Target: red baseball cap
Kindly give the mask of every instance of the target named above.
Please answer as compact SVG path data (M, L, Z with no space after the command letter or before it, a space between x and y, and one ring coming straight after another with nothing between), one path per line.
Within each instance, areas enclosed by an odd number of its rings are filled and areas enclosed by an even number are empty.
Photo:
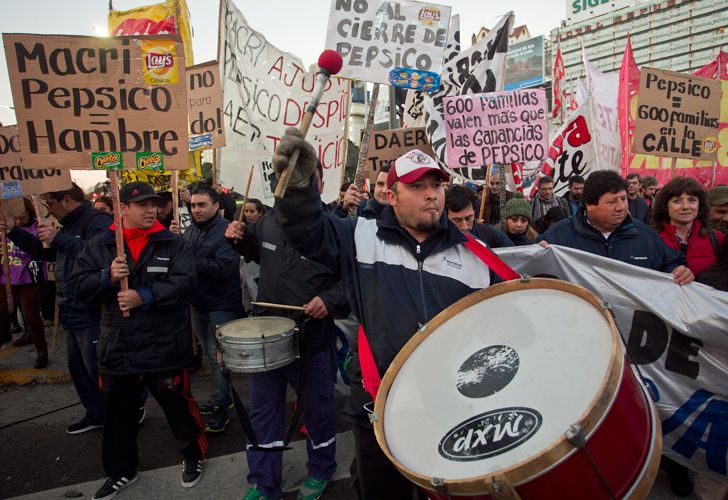
M404 154L395 160L388 173L387 180L387 186L389 190L395 182L400 181L406 184L410 184L415 182L428 173L434 172L445 182L449 181L449 176L446 172L439 168L435 160L425 153L417 149L414 149Z

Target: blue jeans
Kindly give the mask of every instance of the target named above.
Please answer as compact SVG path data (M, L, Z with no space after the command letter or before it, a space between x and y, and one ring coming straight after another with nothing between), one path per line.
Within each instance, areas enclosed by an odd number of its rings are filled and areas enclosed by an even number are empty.
M334 349L332 344L324 350L311 355L306 359L306 385L303 397L303 422L306 427L307 437L308 475L317 479L330 480L336 469L335 453L336 449L335 434L336 411L334 397L335 372ZM286 390L288 382L298 392L299 385L300 359L288 365L268 372L254 373L249 374L250 412L251 423L260 447L283 445ZM258 490L270 498L282 498L282 452L264 452L247 450L249 470L246 482L256 485Z
M225 311L214 311L206 313L200 311L192 306L191 320L193 328L199 340L202 350L207 356L211 370L213 385L213 391L211 395L212 406L226 408L230 405L232 401L229 382L223 375L216 358L217 350L217 346L215 336L216 327L239 318L239 314L235 312Z
M67 330L67 355L69 372L78 395L86 411L86 418L96 421L103 421L104 415L104 405L99 383L97 348L100 328L97 324L92 326Z

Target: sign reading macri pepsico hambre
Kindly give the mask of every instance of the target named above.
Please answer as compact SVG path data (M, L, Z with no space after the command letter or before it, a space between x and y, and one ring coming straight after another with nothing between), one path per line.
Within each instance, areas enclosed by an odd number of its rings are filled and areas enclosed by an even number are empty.
M390 79L390 71L409 68L419 70L414 82L410 78L402 77L409 82L401 85L413 88L423 88L412 84L420 81L423 85L427 77L437 77L441 73L451 10L449 6L407 0L391 1L357 0L332 0L325 46L342 54L344 65L338 76L372 82L388 84L395 81ZM395 75L406 72L396 71Z
M545 103L546 99L544 89L523 90L448 97L444 98L445 122L448 165L452 168L457 168L539 160L546 156L547 148L547 136Z
M4 34L3 38L20 138L22 163L25 168L43 168L49 165L61 168L90 169L92 152L122 152L123 164L129 168L135 165L135 152L159 152L164 154L166 169L186 169L188 165L188 126L184 54L181 43L167 36L137 38L133 37L105 38L83 36Z

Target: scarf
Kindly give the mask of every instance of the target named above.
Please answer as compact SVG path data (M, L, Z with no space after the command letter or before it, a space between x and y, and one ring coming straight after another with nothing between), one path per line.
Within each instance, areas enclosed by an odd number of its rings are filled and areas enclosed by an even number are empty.
M164 226L156 219L153 226L148 229L128 228L123 226L123 236L132 258L135 263L137 262L141 253L149 240L150 235L164 230ZM115 223L112 223L109 229L113 231L116 229Z

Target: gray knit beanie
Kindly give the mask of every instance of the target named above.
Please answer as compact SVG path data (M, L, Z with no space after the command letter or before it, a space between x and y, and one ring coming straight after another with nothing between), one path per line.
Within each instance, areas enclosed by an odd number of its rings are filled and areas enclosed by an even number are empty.
M507 219L513 216L524 216L533 224L531 206L521 193L515 193L513 198L508 201L505 206L505 218Z

